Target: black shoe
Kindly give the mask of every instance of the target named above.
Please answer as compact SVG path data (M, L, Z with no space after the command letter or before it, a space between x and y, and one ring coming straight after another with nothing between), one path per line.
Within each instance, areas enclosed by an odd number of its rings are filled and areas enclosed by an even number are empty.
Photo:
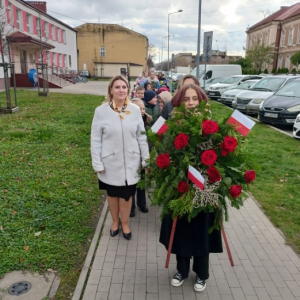
M131 211L130 213L130 217L135 217L135 211Z
M173 276L173 277L171 281L172 286L177 287L181 286L183 284L184 280L183 276L178 272Z
M127 233L124 233L121 222L120 225L121 223L121 229L123 232L123 237L128 240L130 240L132 236L131 232Z
M143 213L148 213L149 210L148 209L147 205L146 205L142 207L139 207L140 211Z
M113 237L117 235L118 235L119 231L119 227L118 229L114 231L111 229L110 228L110 233L111 237Z
M205 290L206 286L206 284L205 280L201 280L199 276L197 274L196 276L196 281L194 286L194 290L197 292L201 292L201 291Z

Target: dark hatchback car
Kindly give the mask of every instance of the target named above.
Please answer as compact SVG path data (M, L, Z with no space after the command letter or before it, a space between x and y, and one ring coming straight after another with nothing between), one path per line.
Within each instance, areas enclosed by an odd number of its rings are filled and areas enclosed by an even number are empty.
M293 125L295 120L297 116L300 112L300 77L288 83L280 89L273 95L268 98L260 105L258 118L261 122L273 124L289 125Z

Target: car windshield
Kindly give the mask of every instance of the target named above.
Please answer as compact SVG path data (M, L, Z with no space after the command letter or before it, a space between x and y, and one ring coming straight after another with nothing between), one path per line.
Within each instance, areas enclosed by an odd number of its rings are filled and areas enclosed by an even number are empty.
M249 87L250 86L254 83L250 81L245 81L247 82L242 83L235 88L235 89L239 89L244 90L248 89Z
M241 77L230 77L228 78L221 83L227 84L230 84L237 83L243 78Z
M275 93L275 95L279 96L292 97L296 97L300 98L300 81L296 80L298 81L292 81L287 84L280 89L280 90Z
M284 78L268 77L261 80L251 87L251 90L268 91L274 92L278 90L281 85L283 84L286 79Z

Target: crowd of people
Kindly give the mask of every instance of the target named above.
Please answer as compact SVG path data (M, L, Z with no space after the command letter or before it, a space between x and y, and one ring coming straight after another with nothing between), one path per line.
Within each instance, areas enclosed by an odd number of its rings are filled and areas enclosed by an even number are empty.
M134 90L130 98L130 84L128 80L129 76L116 76L110 80L106 102L96 108L91 129L91 151L93 168L97 172L99 188L107 192L108 203L113 222L110 231L112 237L118 235L121 228L125 239L130 240L132 235L129 225L129 218L135 216L135 209L137 205L142 213L148 213L145 190L136 187L139 180L138 171L142 167L141 177L147 172L147 160L149 156L149 145L147 141L147 135L143 134L155 123L160 116L166 119L171 119L173 108L185 103L186 110L193 108L203 101L207 101L207 97L201 88L198 79L192 75L185 75L180 81L174 95L170 93L166 81L160 72L157 77L152 70L147 78L144 73L136 79ZM171 280L171 284L176 287L180 286L189 275L190 265L190 260L193 256L193 270L196 274L195 291L204 291L209 274L209 253L222 253L221 231L215 230L209 235L208 230L214 217L212 213L199 213L190 223L186 217L178 220L171 252L176 255L178 271ZM168 249L172 225L172 215L167 215L162 221L160 236L160 242Z

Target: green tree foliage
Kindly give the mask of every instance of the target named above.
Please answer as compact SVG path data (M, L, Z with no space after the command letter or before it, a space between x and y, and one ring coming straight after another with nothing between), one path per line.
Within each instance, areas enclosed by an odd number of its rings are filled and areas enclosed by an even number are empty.
M274 56L271 52L270 48L269 46L265 46L265 44L260 42L260 40L252 40L252 46L250 49L246 50L246 58L250 60L252 64L252 67L257 70L262 70L263 66L271 63Z
M298 67L300 63L300 51L298 52L297 52L293 55L292 55L290 60L293 65L297 66L296 70L298 70Z

